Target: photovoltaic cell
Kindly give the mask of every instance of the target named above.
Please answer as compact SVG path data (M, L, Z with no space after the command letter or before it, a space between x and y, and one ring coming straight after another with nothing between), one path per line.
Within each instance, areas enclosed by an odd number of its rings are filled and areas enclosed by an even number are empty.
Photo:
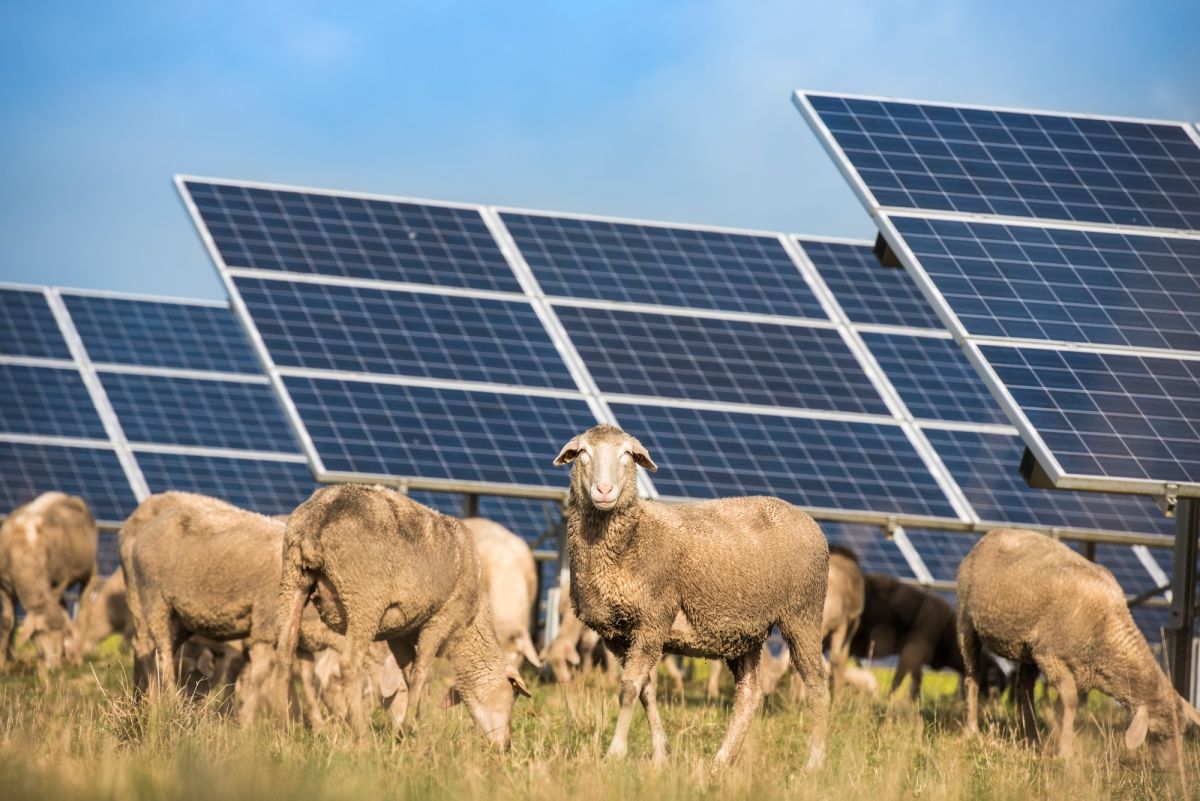
M73 368L34 367L10 364L0 364L0 387L6 388L0 395L0 431L7 433L100 439L107 439L107 434L79 372Z
M926 428L924 433L982 520L1018 524L1034 524L1105 530L1119 532L1173 534L1174 522L1162 516L1150 498L1138 496L1036 489L1029 487L1019 473L1018 467L1025 447L1019 436L966 431L951 431Z
M891 216L894 225L970 335L1069 341L1089 344L1200 350L1200 240Z
M1015 112L806 94L808 100L880 206L1136 226L1200 230L1200 150L1183 125L1146 123L1074 116Z
M237 288L276 365L280 366L575 389L575 384L544 327L529 302L487 299L236 277Z
M479 499L478 516L497 522L515 533L532 546L561 515L554 501L502 496L480 495ZM456 517L462 517L464 512L464 496L460 494L425 491L411 491L407 494L414 500L438 511ZM557 540L549 539L540 546L549 549L557 549Z
M232 312L228 308L184 303L63 293L63 299L92 362L110 364L256 374L261 373L261 366Z
M136 458L151 492L180 491L192 492L221 498L236 506L269 515L289 514L318 488L307 465L303 463L137 451Z
M871 246L825 242L800 238L798 242L850 320L855 323L904 326L944 330L942 324L910 275L903 269L883 268L875 257Z
M555 311L602 392L884 414L889 411L837 330L716 319L573 307L558 304Z
M853 551L859 560L860 569L864 572L880 573L905 578L914 578L910 567L898 547L884 536L880 528L864 524L821 521L820 526L830 545L840 545Z
M7 288L0 288L0 355L66 359L72 356L44 295L41 291Z
M915 418L989 424L1005 424L1008 420L972 365L952 339L894 334L862 332L861 336Z
M1200 482L1200 361L1143 356L983 345L981 352L1066 473L1173 482Z
M118 532L101 530L98 535L97 562L100 577L105 578L109 577L120 565Z
M567 481L550 463L565 442L595 424L595 419L584 400L287 376L284 383L327 470L372 475L450 479L463 481L562 487Z
M653 479L659 493L669 497L710 498L735 495L774 495L802 506L953 517L954 511L899 426L640 405L612 404L612 409L623 429L641 439L660 468Z
M501 216L523 256L547 295L826 319L823 310L779 240L769 236L504 212Z
M979 536L965 533L922 529L913 529L905 528L906 535L919 554L935 580L956 582L958 568L962 560L978 541Z
M17 443L0 441L0 509L4 514L48 491L61 491L84 498L97 520L116 522L121 521L132 512L137 502L121 464L113 451L103 449L42 444Z
M519 285L478 210L308 192L256 188L188 181L185 186L226 265L231 267L521 292Z
M291 429L270 386L266 384L207 380L120 373L101 373L102 382L128 440L134 442L298 453L299 449Z

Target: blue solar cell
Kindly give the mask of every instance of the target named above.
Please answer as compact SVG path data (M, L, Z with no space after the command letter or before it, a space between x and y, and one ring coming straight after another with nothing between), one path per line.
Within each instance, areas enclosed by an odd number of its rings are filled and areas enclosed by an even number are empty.
M957 580L957 571L962 560L970 551L979 539L978 535L968 533L905 528L905 532L935 580L953 582Z
M1170 626L1170 609L1165 607L1156 607L1138 606L1131 608L1133 618L1149 644L1158 652L1163 647L1164 639L1163 630Z
M118 532L101 530L98 537L97 560L99 576L106 578L112 574L120 565Z
M954 511L899 426L691 409L613 404L611 408L625 430L641 439L660 468L654 476L655 487L665 496L708 498L735 495L775 495L802 506L951 517Z
M874 357L898 391L914 417L918 418L966 422L1005 424L1007 419L972 365L952 339L917 336L863 332L862 336Z
M8 433L103 439L108 436L79 372L73 368L33 367L0 363L0 385L6 389L0 396L0 431Z
M980 349L1027 418L1066 473L1172 482L1200 482L1200 361L985 345Z
M891 220L969 334L1126 346L1200 350L1200 240L900 217Z
M145 452L138 451L136 458L151 492L157 493L171 490L193 492L220 498L236 506L269 515L289 514L318 488L307 465L302 463L236 458L211 457L186 454Z
M0 355L10 355L31 357L68 359L73 358L44 295L41 291L0 288Z
M834 243L798 238L799 243L851 321L857 323L918 327L942 330L944 327L910 275L904 269L883 268L875 257L871 246Z
M136 507L137 501L117 456L112 450L43 444L16 443L0 441L0 513L4 514L48 491L60 491L82 497L88 504L97 520L121 522Z
M1102 544L1097 544L1095 550L1095 562L1108 569L1128 595L1139 595L1144 592L1154 589L1158 586L1131 547ZM1072 547L1083 553L1085 547L1080 543L1072 543ZM1167 549L1161 549L1164 553Z
M102 382L128 440L134 442L212 447L297 453L299 449L291 429L270 386L266 384L194 379L122 373L101 373Z
M556 306L557 314L602 392L885 414L887 408L837 330L658 314Z
M511 301L244 278L238 278L235 283L276 365L282 366L575 389L575 384L533 307L525 300Z
M275 190L189 181L185 185L226 266L235 267L519 292L521 288L478 210L342 196L317 192Z
M330 471L389 476L452 479L463 481L566 487L566 477L550 464L564 443L596 422L584 400L286 376L285 385L326 468Z
M853 523L823 521L819 524L830 545L838 545L848 548L854 552L859 560L860 569L864 572L883 574L904 578L914 578L910 567L898 547L886 538L879 527Z
M175 302L64 294L64 301L92 362L141 366L245 373L261 373L261 366L232 312L228 308Z
M1200 229L1200 149L1181 124L1160 124L835 97L808 94L808 100L880 206L1195 230Z
M515 533L532 546L561 516L557 503L552 501L502 496L483 495L479 497L478 516L492 520L499 523ZM463 518L465 498L462 494L425 491L410 491L409 496L418 502L451 516ZM557 541L551 536L540 543L538 547L552 550L557 548Z
M1019 436L966 431L950 431L925 428L924 432L982 520L1002 523L1065 526L1112 531L1172 534L1173 522L1163 517L1149 497L1029 488L1017 470L1025 447Z
M777 237L516 213L502 213L502 218L546 295L596 299L827 319L825 313Z

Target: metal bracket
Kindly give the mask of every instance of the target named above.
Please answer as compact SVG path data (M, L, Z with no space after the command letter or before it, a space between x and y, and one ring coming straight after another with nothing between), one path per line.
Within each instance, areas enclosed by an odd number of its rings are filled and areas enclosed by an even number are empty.
M1155 498L1156 503L1159 509L1166 517L1171 518L1175 517L1178 500L1178 493L1179 487L1175 484L1165 484L1163 493Z
M895 516L889 516L881 526L885 537L888 541L894 541L896 532L899 527L899 524Z

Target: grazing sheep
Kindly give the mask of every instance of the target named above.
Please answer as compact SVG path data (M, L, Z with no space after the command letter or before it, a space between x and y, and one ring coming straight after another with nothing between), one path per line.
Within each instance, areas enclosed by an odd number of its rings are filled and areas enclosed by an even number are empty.
M541 668L542 664L531 637L530 627L536 613L537 595L537 569L531 549L520 537L496 522L482 518L469 518L462 521L472 531L480 558L481 578L489 600L497 638L510 664L518 668L523 657L536 667Z
M958 637L966 667L968 731L978 731L977 704L983 647L1024 667L1036 665L1058 692L1056 724L1059 754L1067 758L1072 754L1074 716L1080 693L1096 688L1115 698L1134 714L1125 736L1125 746L1132 751L1148 740L1154 760L1163 767L1176 761L1183 730L1190 724L1200 725L1200 713L1177 694L1129 613L1124 592L1108 570L1090 561L1059 542L1038 533L1016 529L1001 529L986 533L962 561L958 574ZM1028 689L1018 700L1027 737L1036 738L1031 693Z
M244 639L249 668L238 677L238 694L242 698L241 717L244 723L254 719L263 700L262 690L271 673L278 613L278 595L285 524L275 519L243 510L217 499L188 493L168 493L147 499L121 530L121 555L136 632L135 643L149 644L153 650L159 687L172 692L176 685L176 647L189 633L220 642ZM312 615L305 622L302 647L308 657L321 647L340 647L340 640ZM315 710L315 691L306 685L306 699Z
M793 663L807 688L813 727L809 766L822 763L829 698L821 658L820 624L828 571L828 547L819 527L810 516L778 498L752 497L673 505L640 500L636 485L636 466L657 469L643 444L617 427L600 424L568 441L553 464L572 464L567 520L567 543L572 575L572 601L577 613L623 660L618 723L608 753L611 758L625 756L634 702L640 697L650 728L655 763L666 759L666 738L654 698L651 674L664 652L727 660L737 685L730 729L716 757L718 764L730 762L738 753L751 720L763 700L759 676L762 644L776 624L791 648Z
M85 594L81 601L72 634L67 638L66 653L71 663L77 665L81 664L83 656L93 651L103 641L112 634L121 634L127 643L132 640L133 622L126 595L126 586L123 570L119 567L107 578L93 584L91 591Z
M94 518L83 499L58 492L48 492L13 511L0 527L0 666L7 661L17 601L26 612L20 635L21 642L32 638L44 668L55 669L62 665L64 646L71 624L62 602L64 591L73 584L83 585L85 595L97 571L96 559L98 532Z
M406 716L409 694L403 674L386 642L371 642L366 652L360 690L364 696L387 711L391 720L393 730L398 732ZM348 712L348 703L345 686L340 672L340 654L331 648L316 654L314 672L320 699L328 710L338 718L345 719Z
M430 664L443 647L449 656L456 676L456 689L476 723L493 744L505 749L509 742L515 694L530 695L516 669L506 663L495 636L486 594L481 588L479 560L471 531L459 520L433 511L399 493L380 486L342 485L319 489L294 511L287 526L280 597L278 697L282 698L303 610L315 587L315 604L324 623L346 636L339 670L346 687L357 688L367 647L374 640L387 640L397 662L407 673L407 688L419 707ZM361 732L367 726L361 692L347 692L351 724Z
M954 607L936 595L887 575L864 574L865 602L858 630L850 644L850 653L856 657L871 659L899 655L888 696L894 696L906 676L911 676L909 692L912 700L919 699L924 667L936 670L948 669L963 674L965 670L957 639ZM986 654L982 657L985 667L983 679L985 688L1003 692L1006 681L1004 672L992 657Z

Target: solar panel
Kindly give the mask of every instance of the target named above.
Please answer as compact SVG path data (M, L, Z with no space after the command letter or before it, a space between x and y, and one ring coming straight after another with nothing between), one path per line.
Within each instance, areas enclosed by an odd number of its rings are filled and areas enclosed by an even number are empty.
M151 491L156 493L173 490L193 492L221 498L237 506L272 515L289 514L318 488L305 461L283 461L247 458L234 458L182 453L136 451L137 459Z
M546 295L824 319L826 315L777 236L695 229L658 224L647 224L502 211L501 218Z
M97 520L111 522L122 521L135 507L137 502L122 466L113 450L105 448L8 441L0 439L0 508L5 514L45 492L60 491L84 497Z
M1121 532L1139 532L1172 535L1174 524L1159 513L1151 499L1122 495L1070 492L1030 488L1017 471L1024 445L1019 436L968 431L925 429L925 434L982 520L1016 524L1035 524Z
M832 242L798 237L797 242L811 261L849 319L853 323L913 327L940 330L944 327L910 275L902 269L881 269L870 245Z
M913 579L912 571L906 559L895 543L885 538L880 528L873 526L855 523L833 522L821 522L820 526L830 544L846 547L853 551L859 560L860 569L864 572L879 573Z
M862 332L862 337L873 355L899 393L914 417L927 419L1001 425L1007 422L1005 415L957 344L948 338L872 332Z
M7 388L0 396L0 432L14 434L39 435L80 438L107 439L106 431L83 381L76 368L36 367L14 364L0 363L0 386Z
M980 350L1031 425L1066 473L1187 483L1200 486L1200 359L1194 360L1067 350L1054 350L987 345Z
M515 533L532 546L537 541L562 517L556 501L506 496L482 495L478 497L478 516L495 521ZM462 494L428 491L412 491L407 494L414 500L448 515L459 517L464 517L465 499ZM558 546L555 539L542 540L541 547L553 549Z
M1149 348L1200 351L1200 239L1183 238L895 216L890 220L968 335Z
M255 383L119 373L101 373L101 379L106 392L130 442L293 453L300 453L291 428L281 410L276 396L266 382Z
M756 322L556 305L557 314L602 392L865 413L888 414L887 408L837 330Z
M953 509L899 426L678 407L614 404L612 408L623 428L645 443L660 469L654 476L655 485L664 496L707 498L735 495L774 495L804 506L832 509L854 509L919 516L954 517Z
M181 302L67 292L63 294L63 301L80 336L86 344L90 359L95 363L253 374L261 374L261 366L236 320L226 306L189 302Z
M922 529L905 528L905 533L912 544L921 555L934 580L956 582L958 569L962 560L978 541L979 536L965 533Z
M596 422L583 399L453 389L293 376L284 378L286 388L327 472L385 477L396 476L560 488L564 477L550 464L561 445Z
M69 350L43 292L39 290L0 287L0 355L64 359L71 359Z
M189 180L183 183L224 263L228 266L295 273L519 292L520 287L477 209L309 192L282 190Z
M235 277L236 287L277 366L574 389L576 385L532 306L522 298L506 299L454 296L347 286Z
M846 162L875 206L1200 231L1200 146L1184 124L998 110L797 92L796 101L840 159Z

